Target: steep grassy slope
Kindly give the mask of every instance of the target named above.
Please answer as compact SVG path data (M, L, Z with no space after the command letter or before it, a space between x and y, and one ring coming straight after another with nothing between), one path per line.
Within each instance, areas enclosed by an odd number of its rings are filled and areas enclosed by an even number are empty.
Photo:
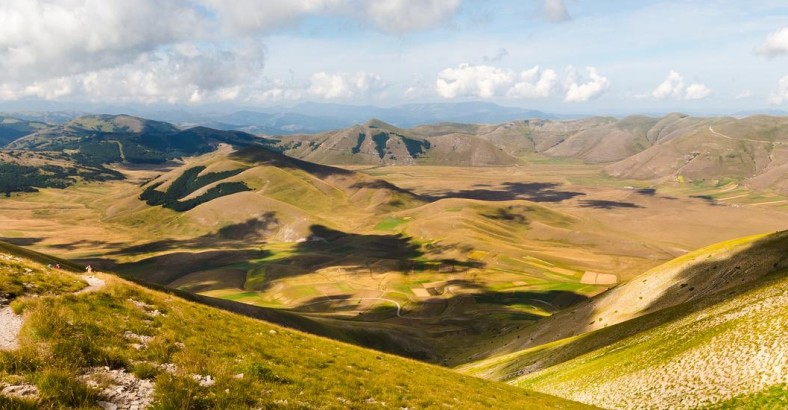
M671 321L542 371L519 378L513 384L608 408L620 408L646 406L657 408L694 408L728 400L737 395L757 395L766 397L746 399L734 407L743 408L748 399L754 402L751 408L778 408L778 403L785 403L788 392L782 386L788 383L788 345L785 341L785 330L788 326L788 273L784 268L756 287L744 286L743 292L680 306L685 316L670 311ZM777 388L772 393L763 391Z
M561 355L550 356L544 346L552 346L559 347L574 337L584 338L583 334L632 320L650 313L756 283L775 272L788 267L788 231L774 234L746 237L717 244L692 252L652 269L624 284L611 289L583 303L558 313L529 327L499 338L493 348L477 353L491 356L520 351L514 354L517 364L510 363L506 360L489 359L494 365L485 369L486 375L497 378L510 378L514 373L533 372L553 365L563 360ZM621 338L632 335L638 331L659 325L661 316L652 316L650 320L625 332L620 327L614 337ZM605 338L598 338L582 345L586 349L593 349L611 341ZM530 351L539 352L537 358L523 354Z
M788 370L785 366L786 344L782 343L782 330L786 325L786 296L788 292L788 233L782 233L744 238L719 244L691 253L652 270L579 306L573 307L520 332L509 343L528 347L523 350L461 366L461 370L472 374L566 395L578 400L606 407L623 407L642 406L691 408L725 400L737 395L755 393L788 380Z
M172 295L152 291L107 275L100 275L106 282L105 287L90 293L72 294L73 288L59 286L42 297L29 297L24 293L14 294L13 309L24 316L19 348L0 352L0 408L95 408L100 401L122 406L140 405L155 408L358 408L395 407L424 408L436 407L475 408L584 408L580 404L454 373L448 370L311 336L252 319L182 300ZM30 275L54 275L78 282L77 276L61 271L55 271L15 253L17 249L3 245L3 254L16 264L2 267L9 278ZM8 281L0 279L0 292L5 292ZM20 390L29 393L23 397L13 395Z

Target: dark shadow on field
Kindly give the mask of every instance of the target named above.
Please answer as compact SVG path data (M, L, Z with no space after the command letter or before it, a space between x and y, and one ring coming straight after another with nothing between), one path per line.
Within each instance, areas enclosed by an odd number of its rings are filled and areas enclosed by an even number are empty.
M192 273L216 269L247 262L248 260L263 258L271 255L269 251L245 249L243 250L222 250L198 252L174 252L155 256L134 262L124 263L118 263L108 260L83 260L82 263L90 263L97 269L115 271L123 275L147 282L166 285L184 276Z
M257 245L264 242L268 235L280 225L275 212L267 212L259 216L251 218L244 222L223 227L216 232L187 240L166 239L119 249L107 255L122 255L131 256L166 251L176 249L202 249L212 247L227 247L232 246L236 247L240 244L247 247Z
M691 198L698 199L704 201L709 205L714 206L721 206L716 200L715 198L709 195L692 195L688 196Z
M642 189L637 189L635 192L638 194L645 196L649 196L652 197L656 195L656 189L654 188L640 188Z
M364 188L379 189L388 190L399 193L411 196L415 198L424 200L425 198L417 195L407 189L401 188L393 184L383 180L377 179L376 180L364 181L359 182L352 185L351 184L351 188L357 188L355 189Z
M100 248L117 247L122 246L122 243L111 243L99 241L84 240L76 241L64 244L59 244L51 245L51 247L59 249L69 250L73 250L81 248L94 248L92 249Z
M525 215L528 210L528 207L518 206L507 206L509 207L496 208L495 210L488 213L482 213L481 215L488 219L508 222L523 225L527 225L528 221Z
M307 240L298 244L289 256L261 264L264 269L266 281L258 286L257 290L264 290L271 280L302 275L330 267L340 267L347 272L365 274L395 271L403 272L420 271L433 268L439 272L459 272L484 266L482 262L463 261L452 259L428 259L424 251L408 237L401 234L380 235L347 233L319 225L312 225Z
M42 241L45 238L35 237L0 237L0 242L4 242L9 243L13 245L20 246L29 246L34 245Z
M561 184L537 182L532 183L514 182L507 182L496 188L482 188L453 191L440 192L432 195L426 195L421 198L431 201L442 199L453 198L494 201L526 200L534 202L549 202L553 203L562 201L585 195L581 192L567 191L558 189Z
M626 202L605 200L580 200L580 206L585 208L604 209L629 208L643 208L640 206L630 202Z
M390 325L403 325L418 331L420 344L433 346L434 360L447 364L453 361L452 357L461 352L469 345L487 345L495 342L496 338L512 330L525 328L544 317L528 310L530 306L552 312L586 301L587 297L570 291L558 290L493 290L473 281L459 279L447 281L436 289L430 289L434 297L428 298L411 297L409 302L402 304L401 317L397 317L395 305L382 301L365 304L360 310L358 305L365 303L346 294L310 299L295 307L291 311L330 317L332 313L338 313L336 319L356 323L372 328ZM350 311L357 314L349 316Z

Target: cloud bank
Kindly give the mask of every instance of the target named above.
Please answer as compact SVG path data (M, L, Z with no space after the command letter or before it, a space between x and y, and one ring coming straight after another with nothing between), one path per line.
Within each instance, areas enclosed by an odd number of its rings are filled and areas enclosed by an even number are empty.
M595 68L589 67L587 71L589 79L585 82L577 82L582 80L578 71L570 67L563 88L559 86L558 75L554 69L541 69L538 65L518 73L510 70L487 65L478 65L462 64L455 68L448 68L441 71L438 75L435 85L436 92L441 97L449 99L461 97L473 97L487 99L502 96L526 99L546 98L564 92L564 102L584 102L598 97L608 89L610 84L608 79L598 74Z
M770 34L766 39L756 50L757 53L764 55L770 58L775 57L779 55L788 54L788 27L785 27Z
M708 97L712 91L705 84L695 83L686 86L682 75L675 71L671 70L665 80L652 91L652 96L658 99L689 100L698 100Z
M225 0L5 0L0 10L0 70L3 74L0 97L9 100L31 97L49 99L68 97L74 99L136 101L202 102L210 100L274 98L308 94L325 98L349 98L358 94L368 95L381 87L382 79L373 75L350 76L315 73L308 87L282 87L263 78L265 56L262 38L274 30L294 24L309 16L336 16L366 25L380 32L396 34L429 29L444 23L458 12L462 0L297 0L287 1Z

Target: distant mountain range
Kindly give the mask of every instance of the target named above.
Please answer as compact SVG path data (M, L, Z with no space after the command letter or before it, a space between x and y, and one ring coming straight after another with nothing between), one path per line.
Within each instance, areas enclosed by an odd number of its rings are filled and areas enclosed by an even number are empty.
M740 119L732 117L696 117L675 113L661 117L631 116L620 119L612 117L593 117L573 120L521 119L489 124L445 122L403 127L376 118L331 131L265 137L251 131L259 131L260 125L241 126L232 124L269 122L269 126L283 128L298 116L301 125L307 117L314 119L314 126L326 125L308 114L236 112L214 122L187 127L125 115L92 115L77 117L61 125L4 117L0 123L0 148L34 151L43 155L56 155L62 160L67 157L79 164L98 169L104 164L115 162L158 163L177 158L210 152L223 143L237 148L254 145L310 162L328 165L405 165L508 166L522 164L531 155L581 160L587 163L603 164L603 172L612 177L656 181L707 181L743 183L756 190L771 189L788 194L788 117L752 116ZM346 105L304 104L300 108L307 113L316 113L322 109L334 117L353 114ZM515 111L494 112L493 105L468 104L466 115L477 118L486 106L489 119L517 115ZM443 105L409 106L414 118L419 111L423 118L440 117ZM373 113L386 114L375 107L368 107ZM460 115L455 104L451 109L454 115ZM359 119L369 114L358 113Z
M509 121L535 118L546 119L559 119L568 117L514 107L507 107L485 102L465 102L461 103L437 103L411 104L389 107L364 106L327 103L303 103L290 107L279 106L259 109L240 108L234 111L224 108L180 109L138 106L132 107L104 107L98 112L112 114L127 114L176 124L180 126L203 126L225 130L238 130L257 134L278 135L287 135L301 133L314 133L345 128L377 118L399 127L407 127L438 122L482 123L499 123ZM68 110L56 111L57 106L48 107L47 113L3 108L10 112L9 116L24 120L63 124L77 117L89 113Z

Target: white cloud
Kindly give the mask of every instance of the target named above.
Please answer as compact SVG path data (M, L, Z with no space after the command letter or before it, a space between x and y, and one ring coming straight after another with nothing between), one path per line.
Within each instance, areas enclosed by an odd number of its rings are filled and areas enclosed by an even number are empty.
M563 0L544 0L544 16L546 20L553 22L557 22L569 20L570 18L564 2Z
M491 98L497 95L504 95L514 82L515 74L509 70L504 70L493 66L461 64L458 68L447 68L440 72L436 81L436 90L439 96L444 98L469 97Z
M781 105L788 100L788 75L781 78L778 82L778 88L775 93L773 93L769 101L775 105Z
M756 50L756 52L771 58L779 55L788 53L788 27L785 27L770 34L766 39Z
M658 99L691 100L696 100L705 98L711 94L712 90L705 85L700 83L694 83L687 86L682 75L675 71L671 70L665 80L652 91L652 96Z
M261 45L246 46L259 40L259 36L277 28L294 24L308 15L336 16L368 23L380 31L400 33L405 31L427 29L450 19L459 9L461 0L296 0L289 1L248 0L4 0L0 12L0 71L3 75L0 96L5 99L32 97L50 99L64 98L99 100L202 102L212 100L246 100L264 98L294 98L305 94L308 87L282 88L262 80L263 54ZM357 95L377 92L383 83L379 76L343 77L336 87L315 85L312 95Z
M462 97L490 98L503 96L515 98L533 99L550 97L561 91L556 71L548 68L544 69L536 66L518 73L511 70L487 65L478 65L462 64L455 68L446 68L439 73L435 85L435 89L438 95L448 99ZM584 101L595 97L606 89L608 85L608 80L598 75L595 69L589 68L590 83L582 84L575 84L576 73L570 69L570 77L563 91L567 92L567 101Z
M539 65L532 68L521 73L519 81L514 84L506 94L509 96L524 98L543 98L552 95L557 83L558 76L554 70L550 69L540 70Z
M343 73L333 73L319 72L312 75L308 89L308 93L313 96L325 99L344 99L366 97L366 98L379 96L385 89L388 85L379 75L369 73L361 72L353 74Z
M4 81L37 81L109 67L125 63L142 53L154 50L158 45L171 43L200 35L197 13L183 1L162 2L155 0L124 1L120 0L5 0L0 10L0 72L4 73Z
M458 11L461 1L457 0L367 0L361 2L366 16L382 30L388 32L399 33L407 31L422 30L432 27L443 22Z
M202 102L208 100L226 101L243 97L244 91L254 89L263 67L264 50L252 43L223 49L211 48L204 50L188 45L180 45L142 54L129 63L79 74L21 83L4 83L3 96L7 99L16 99L26 97L35 97L45 99L55 99L63 97L101 101L172 102Z
M688 100L696 100L705 98L711 94L711 90L709 88L702 84L695 83L688 86L686 90L685 99Z
M663 99L670 98L679 99L683 96L684 86L683 77L675 71L670 71L667 78L662 83L658 85L652 93L653 96L658 99Z
M599 75L594 67L587 67L587 71L589 79L585 82L579 84L578 74L576 70L570 67L566 88L567 88L564 100L566 102L584 102L598 97L608 89L610 85L609 81L606 77Z

